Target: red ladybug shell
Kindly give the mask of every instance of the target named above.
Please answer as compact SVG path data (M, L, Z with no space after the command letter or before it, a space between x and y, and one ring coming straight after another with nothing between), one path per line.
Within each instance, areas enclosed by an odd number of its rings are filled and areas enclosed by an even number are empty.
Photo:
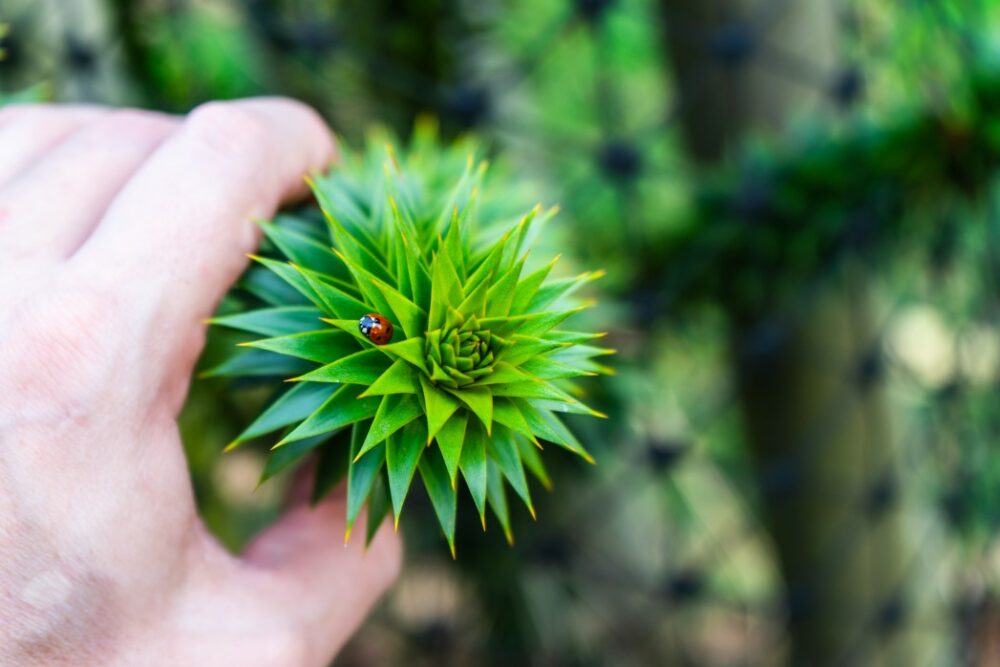
M391 339L393 335L393 325L386 318L381 315L372 313L364 316L359 320L359 330L364 336L377 345L383 345L388 343Z

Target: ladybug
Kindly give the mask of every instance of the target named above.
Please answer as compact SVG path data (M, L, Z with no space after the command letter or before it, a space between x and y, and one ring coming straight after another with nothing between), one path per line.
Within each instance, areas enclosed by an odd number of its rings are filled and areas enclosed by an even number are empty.
M388 343L391 339L393 335L393 324L381 315L372 313L364 316L359 320L358 326L361 334L377 345L383 345Z

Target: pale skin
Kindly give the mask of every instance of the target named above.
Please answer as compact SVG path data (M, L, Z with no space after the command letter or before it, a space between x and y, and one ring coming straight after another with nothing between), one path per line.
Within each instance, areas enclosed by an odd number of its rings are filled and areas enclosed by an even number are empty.
M197 665L253 667L319 667L329 663L398 574L402 549L390 526L384 526L367 549L359 538L344 546L344 506L340 493L316 507L298 503L239 555L231 555L206 531L196 511L177 422L206 333L204 321L243 269L259 238L253 218L270 216L282 203L305 195L302 176L331 164L336 154L331 132L311 109L284 99L259 99L204 105L183 118L142 111L83 107L15 106L0 109L0 664L15 666L127 667Z

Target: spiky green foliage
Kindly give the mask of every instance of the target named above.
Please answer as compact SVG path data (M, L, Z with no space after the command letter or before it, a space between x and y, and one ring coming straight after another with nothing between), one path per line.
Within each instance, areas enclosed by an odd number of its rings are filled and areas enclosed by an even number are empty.
M571 330L566 321L586 305L574 301L573 292L600 275L596 272L549 281L555 261L528 270L528 249L533 232L556 212L537 208L514 218L504 211L504 183L488 179L486 163L476 164L467 144L441 149L425 130L403 156L386 144L371 146L364 156L348 156L342 166L311 183L326 221L287 215L261 224L272 256L260 256L241 284L263 306L217 317L213 323L264 337L246 341L209 375L281 377L292 384L231 445L280 431L264 478L291 465L321 445L319 496L347 472L347 534L366 502L369 507L369 537L390 508L397 522L414 477L422 480L453 553L459 481L463 479L484 525L489 506L511 540L506 490L509 485L534 515L526 470L547 486L550 482L538 452L544 442L563 447L590 461L590 456L557 415L561 412L601 415L578 400L572 379L605 371L594 359L611 352L593 343L600 335ZM377 346L360 333L357 321L367 313L380 313L395 325L392 342Z

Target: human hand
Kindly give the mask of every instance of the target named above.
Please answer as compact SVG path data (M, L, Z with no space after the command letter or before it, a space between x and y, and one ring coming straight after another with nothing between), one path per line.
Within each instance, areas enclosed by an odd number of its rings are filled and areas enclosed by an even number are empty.
M203 105L184 120L150 112L73 107L28 106L0 108L0 661L2 665L289 667L327 665L397 574L401 559L399 542L386 525L365 552L361 540L343 546L343 498L294 508L238 557L228 554L207 532L198 518L176 423L205 334L204 321L241 272L258 239L252 218L270 216L282 201L304 194L302 175L329 163L335 153L330 132L312 111L289 100L263 99Z

